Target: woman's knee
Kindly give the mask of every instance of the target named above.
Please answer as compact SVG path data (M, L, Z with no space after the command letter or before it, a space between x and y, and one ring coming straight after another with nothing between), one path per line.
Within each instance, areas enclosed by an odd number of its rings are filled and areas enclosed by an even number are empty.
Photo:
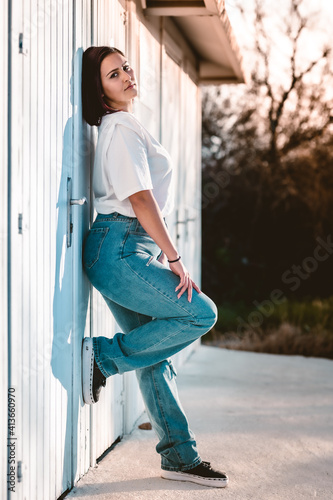
M215 325L218 317L218 313L217 308L215 304L211 299L201 292L198 296L200 299L200 306L198 307L199 313L197 317L198 326L206 333Z

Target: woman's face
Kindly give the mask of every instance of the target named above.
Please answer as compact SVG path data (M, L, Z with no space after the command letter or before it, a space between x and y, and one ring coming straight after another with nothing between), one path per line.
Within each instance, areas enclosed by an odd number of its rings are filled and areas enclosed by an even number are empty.
M133 69L129 66L125 57L118 53L112 53L104 58L101 64L100 70L101 72L101 80L104 96L103 98L107 105L118 110L128 111L132 111L132 101L137 95L137 86Z

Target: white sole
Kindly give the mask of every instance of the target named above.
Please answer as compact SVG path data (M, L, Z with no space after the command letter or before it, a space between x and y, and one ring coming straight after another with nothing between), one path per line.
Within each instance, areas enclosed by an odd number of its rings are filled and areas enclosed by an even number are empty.
M93 346L93 342L91 338L87 337L83 339L82 348L82 391L83 399L86 404L91 404L95 403L93 396L92 383L93 379L94 359Z
M186 472L162 470L161 477L165 479L180 481L189 481L198 484L211 487L220 488L226 487L228 483L228 478L224 480L223 479L205 478L204 477L186 473Z

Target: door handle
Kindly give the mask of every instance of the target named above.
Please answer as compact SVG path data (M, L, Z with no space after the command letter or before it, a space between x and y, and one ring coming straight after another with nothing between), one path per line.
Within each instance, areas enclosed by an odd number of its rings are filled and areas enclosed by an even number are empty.
M81 206L85 204L87 204L87 201L86 197L82 197L84 198L76 199L70 199L70 205L77 205Z
M69 176L67 179L67 247L70 247L72 243L72 234L73 230L72 215L72 206L76 205L80 206L84 206L87 202L86 196L78 199L72 199L72 180Z

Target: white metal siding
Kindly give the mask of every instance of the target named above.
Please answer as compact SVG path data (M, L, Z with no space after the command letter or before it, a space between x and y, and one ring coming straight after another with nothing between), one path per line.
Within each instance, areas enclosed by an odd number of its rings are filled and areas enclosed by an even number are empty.
M129 58L132 66L136 68L136 76L138 81L139 93L138 97L134 102L134 114L138 117L154 137L159 138L160 134L160 62L161 46L158 38L159 32L155 30L150 29L142 23L137 16L132 4L132 9L129 13L130 24L129 28L131 41L128 51L130 51ZM125 393L124 410L124 429L125 433L131 431L135 423L144 410L144 405L134 371L124 374Z
M72 262L72 279L73 283L72 298L72 328L71 337L73 364L72 383L72 426L68 428L72 441L71 472L71 485L75 482L84 474L91 464L91 409L83 404L81 392L81 353L82 337L90 335L90 284L82 269L82 247L83 239L89 227L89 205L74 206L72 211L73 233L72 247L74 252ZM84 48L91 45L92 10L90 0L76 0L73 15L73 31L72 50L68 56L71 70L70 89L69 99L72 106L72 115L70 121L69 132L72 131L73 142L72 161L72 197L76 199L85 197L89 200L90 194L90 176L94 139L94 133L82 119L81 90L82 56Z
M167 219L169 228L183 261L189 270L194 280L200 285L200 257L201 251L200 236L201 230L200 197L199 192L201 181L201 155L199 147L201 142L200 131L200 125L199 90L197 86L186 72L186 65L190 68L181 50L174 42L168 33L164 31L163 35L164 41L162 67L162 117L162 143L170 153L175 164L175 210ZM186 359L194 346L193 344L173 357L173 361L177 367Z
M12 261L16 265L12 267L14 288L12 299L12 376L19 395L17 413L19 433L17 459L22 461L23 481L17 484L17 498L41 499L56 498L72 484L73 469L76 462L74 448L78 425L73 402L79 398L73 375L75 366L73 354L75 336L73 317L72 250L66 248L66 221L67 177L72 176L73 122L70 86L72 73L73 23L72 1L46 5L36 0L13 2L13 51L12 172L15 182L12 191ZM23 33L24 54L18 54L18 32ZM17 233L17 221L18 213L22 213L23 227L22 236Z
M11 190L10 196L11 214L10 226L11 254L8 258L11 263L11 304L12 308L10 313L11 331L11 356L9 360L11 368L11 385L16 391L16 460L21 460L23 443L22 385L23 354L26 347L22 341L22 289L21 285L22 263L22 236L18 234L18 217L22 210L22 153L21 149L22 141L22 117L18 110L22 107L22 86L18 75L22 74L22 55L18 55L18 45L19 39L18 35L22 30L22 20L20 15L12 15L12 32L11 41L12 45L11 74L12 81L10 90L12 106L10 111L11 115L12 128L9 132L11 136L11 173L12 185L16 188ZM12 2L13 14L17 8L22 13L21 2ZM18 498L21 498L22 483L18 483L15 489Z
M124 377L118 375L107 380L106 390L104 390L98 405L94 405L92 409L91 448L91 465L95 464L97 459L118 437L123 435L124 429ZM93 0L93 9L94 26L92 44L115 46L125 53L127 52L126 38L127 28L127 17L125 7L125 1L121 2L105 0ZM91 336L102 335L111 338L116 332L116 324L101 295L92 290L92 327Z
M144 125L154 137L160 139L160 106L161 92L160 88L161 82L160 66L161 62L161 47L160 40L137 18L135 19L138 51L137 74L139 93L138 99L134 101L135 105L135 113Z
M200 263L201 255L201 117L200 90L190 77L188 73L182 71L182 92L184 97L182 102L183 108L182 112L181 163L181 167L178 182L178 203L180 214L180 222L178 229L181 235L182 247L182 253L193 278L200 285L201 278L201 268Z
M7 246L8 242L7 231L7 219L8 215L7 210L8 205L7 192L8 187L7 164L7 94L8 72L7 68L8 60L7 54L8 50L8 16L7 1L2 6L2 15L0 21L0 69L2 76L0 80L0 191L0 210L1 214L0 223L0 327L2 334L2 343L0 353L0 420L1 424L0 435L0 476L2 479L0 483L0 497L5 499L7 494L7 461L7 394L8 382L7 331L8 327L7 314L7 305L8 301L7 290Z
M181 49L170 42L166 33L162 34L155 17L150 25L143 17L140 3L111 0L63 0L49 3L36 0L13 0L13 22L11 36L13 45L12 68L11 148L13 185L11 192L12 329L11 369L12 383L17 392L17 436L16 459L22 461L23 482L17 483L17 500L54 500L74 484L114 441L125 432L130 432L143 407L134 372L110 378L98 404L91 408L83 404L81 393L81 341L83 336L103 335L112 337L118 328L100 294L92 290L82 270L81 261L82 242L89 226L89 206L73 208L73 225L72 246L67 249L67 179L72 178L72 198L91 197L91 168L97 136L96 130L83 123L81 104L81 70L82 52L89 45L114 45L123 50L136 70L140 85L140 93L134 112L170 152L175 162L176 205L178 209L168 222L184 260L194 276L199 280L200 224L198 191L200 180L200 112L197 86L185 71L187 61ZM1 322L6 323L6 283L1 281ZM6 393L6 363L4 359L2 366L1 392ZM1 270L6 268L6 244L1 247ZM18 33L23 33L24 55L18 52ZM5 43L1 47L0 67L4 68L6 61ZM5 107L2 103L0 131L6 127ZM22 214L22 235L18 231L18 214ZM2 189L7 185L6 172L2 169ZM2 454L0 465L5 468L6 457ZM2 244L6 242L5 228L1 233ZM6 213L6 192L1 202ZM176 357L178 365L188 353ZM6 88L1 86L1 96L5 96ZM6 165L5 152L1 164Z

